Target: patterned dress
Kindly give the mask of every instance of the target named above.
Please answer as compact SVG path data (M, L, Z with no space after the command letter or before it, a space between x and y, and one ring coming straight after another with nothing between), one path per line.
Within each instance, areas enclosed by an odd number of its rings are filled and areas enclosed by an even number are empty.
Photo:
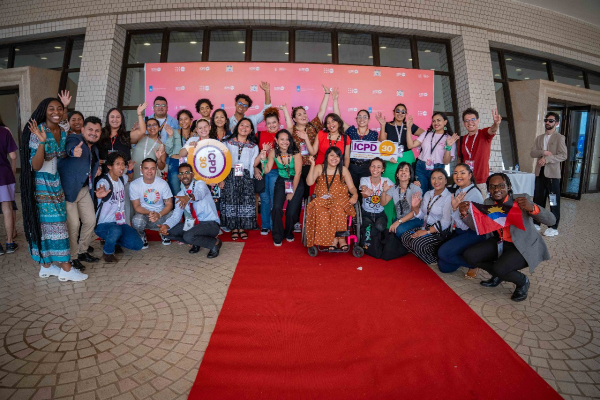
M332 246L336 232L346 231L348 226L347 216L355 217L356 213L353 205L349 204L349 199L348 188L345 182L340 181L339 174L334 176L328 175L327 180L331 186L328 190L325 175L318 176L315 186L315 192L316 198L308 204L307 209L308 214L306 231L307 237L307 246ZM322 198L327 195L331 196L328 198Z
M44 122L38 126L41 131L45 131L47 137L45 147L44 163L40 171L33 171L35 183L35 196L41 229L41 249L38 248L36 243L31 243L31 255L34 261L42 264L70 262L70 249L67 225L67 219L65 198L57 168L58 158L66 158L65 146L67 133L61 129L60 143L56 142L52 133ZM33 132L30 137L30 164L37 151L40 140Z

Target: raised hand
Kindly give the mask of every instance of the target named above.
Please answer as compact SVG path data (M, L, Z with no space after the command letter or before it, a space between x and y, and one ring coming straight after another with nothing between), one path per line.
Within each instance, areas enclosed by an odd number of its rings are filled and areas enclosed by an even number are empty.
M164 145L161 145L154 151L155 155L157 158L157 160L161 158L164 153Z
M69 105L72 99L72 96L70 96L70 92L66 90L62 90L58 95L59 101L60 99L63 104L64 108L64 112L66 113L68 105Z
M306 142L307 141L309 140L307 133L304 131L297 131L297 135Z
M408 115L406 118L407 126L407 131L410 132L411 132L410 128L412 127L413 123L413 117L412 115Z
M339 90L338 88L334 88L331 92L332 93L332 97L334 101L337 101L339 97Z
M109 194L110 190L111 189L107 190L104 186L100 186L95 190L95 194L97 198L101 198L100 199L105 197Z
M143 114L144 111L147 107L147 102L144 102L138 106L137 111L138 116L144 115Z
M309 160L311 167L314 167L315 165L315 160L313 156L309 156Z
M82 149L83 141L78 144L78 145L73 148L73 156L78 158L82 156Z
M421 203L421 198L420 194L416 193L414 194L413 195L411 201L411 207L415 209L420 207Z
M372 189L366 187L366 186L362 186L364 187L361 187L361 193L369 197L373 196L373 192L374 193Z
M280 110L284 110L287 109L287 104L285 103L281 105L277 108Z
M322 86L323 87L326 94L332 93L331 92L330 88L326 86L323 83Z
M264 143L263 145L263 149L261 149L267 153L273 148L273 147L272 143L268 142L269 143Z
M466 197L466 192L462 192L458 194L454 194L452 197L451 203L453 210L457 210L461 202L463 202L465 195Z
M134 167L135 163L135 161L133 160L129 160L128 163L128 168L127 166L128 171L132 171Z
M456 133L454 133L451 137L446 140L446 145L448 146L452 146L458 139L459 141L460 136Z
M262 90L266 92L269 91L270 91L270 83L263 81L262 80L260 86Z
M497 109L492 109L492 113L494 124L494 125L498 125L501 123L502 119L502 118L498 113Z
M29 123L29 126L31 133L35 134L38 138L40 142L45 142L47 137L45 131L41 132L36 121L32 119Z
M382 125L385 125L386 121L386 120L382 113L381 112L377 112L377 114L375 116L376 120Z
M391 187L392 189L392 185L389 185L387 181L384 181L382 185L382 188L383 192L387 192Z
M520 209L529 213L533 212L535 209L533 203L526 198L524 197L517 197L515 200L517 203Z
M172 137L174 133L173 129L170 125L166 124L164 127L164 128L168 135L168 137Z

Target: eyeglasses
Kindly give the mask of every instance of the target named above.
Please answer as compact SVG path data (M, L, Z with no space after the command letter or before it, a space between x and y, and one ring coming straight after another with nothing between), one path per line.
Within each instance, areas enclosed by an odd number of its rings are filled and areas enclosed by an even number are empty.
M248 108L249 106L250 105L240 102L237 103L237 104L245 108Z
M496 189L504 189L506 188L506 184L504 183L502 183L497 185L489 184L489 189L490 191Z
M179 172L178 174L179 176L186 175L190 175L194 173L190 171L185 171L187 172Z
M478 119L476 118L472 118L470 119L465 119L464 121L465 123L474 122Z
M157 124L147 124L147 128L159 127L158 126Z
M162 108L167 107L167 104L155 104L154 107L158 108Z
M396 113L406 114L406 110L398 109L396 109L395 112Z
M364 115L359 115L355 118L358 119L369 119L369 117Z
M545 119L542 121L549 123L553 123L557 121L554 119Z

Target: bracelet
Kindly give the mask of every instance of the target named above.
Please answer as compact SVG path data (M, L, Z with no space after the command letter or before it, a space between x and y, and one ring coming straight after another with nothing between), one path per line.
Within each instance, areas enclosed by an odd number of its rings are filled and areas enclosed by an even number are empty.
M330 94L332 92L325 92L325 94Z
M131 174L134 173L134 170L127 170L127 174Z
M45 142L39 142L38 145L44 145L47 143Z
M452 147L452 146L445 145L445 150L447 151L451 151Z

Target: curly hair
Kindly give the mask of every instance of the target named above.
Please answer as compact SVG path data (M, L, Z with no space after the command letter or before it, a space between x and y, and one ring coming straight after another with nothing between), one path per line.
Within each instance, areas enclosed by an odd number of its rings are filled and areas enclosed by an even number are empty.
M490 180L494 177L498 176L502 177L506 185L508 190L508 194L512 196L513 192L512 189L512 185L510 179L507 174L498 172L499 173L494 173L489 176L486 181L486 189L489 194L490 192L489 188Z
M244 94L238 94L235 98L236 106L237 104L237 102L241 99L245 100L248 104L248 108L250 108L252 106L253 102L251 98L248 95Z
M279 123L280 120L279 115L279 109L275 107L269 107L263 111L263 116L265 120L270 117L275 117Z

